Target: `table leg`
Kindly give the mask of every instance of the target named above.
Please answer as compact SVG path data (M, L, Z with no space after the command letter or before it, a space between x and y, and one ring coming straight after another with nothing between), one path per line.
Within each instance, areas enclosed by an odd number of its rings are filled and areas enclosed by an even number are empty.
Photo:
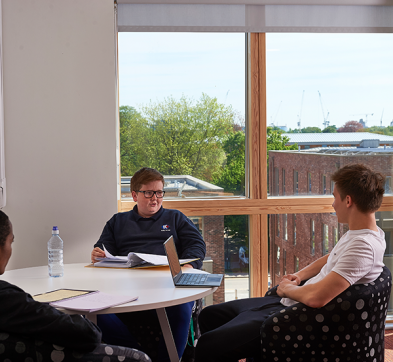
M97 314L94 314L90 313L85 315L86 319L87 319L97 325Z
M169 356L171 362L179 362L179 358L177 352L176 347L172 333L170 327L165 308L158 308L156 310L160 325Z

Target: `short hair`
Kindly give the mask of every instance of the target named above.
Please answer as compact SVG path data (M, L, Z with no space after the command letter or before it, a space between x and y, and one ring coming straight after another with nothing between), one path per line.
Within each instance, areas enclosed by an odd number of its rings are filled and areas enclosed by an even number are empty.
M135 192L139 191L142 186L148 183L155 181L160 181L164 184L164 178L162 174L160 172L153 168L144 167L135 172L131 179L130 184L130 190Z
M359 210L364 213L369 213L377 211L380 207L382 202L384 191L384 184L385 178L381 173L377 172L362 164L353 164L342 167L331 176L331 180L333 180L338 187L338 191L342 201L349 194Z
M1 209L0 212L0 246L2 246L4 245L7 238L11 232L11 226L9 218Z

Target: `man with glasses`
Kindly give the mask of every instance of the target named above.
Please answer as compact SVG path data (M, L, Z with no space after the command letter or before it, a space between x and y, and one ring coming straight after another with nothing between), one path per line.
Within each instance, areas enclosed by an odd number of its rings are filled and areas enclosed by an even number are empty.
M164 209L161 204L165 194L164 187L164 176L155 169L144 167L136 172L131 179L130 186L133 200L137 203L131 211L115 214L106 224L102 233L91 254L91 262L97 262L97 258L105 256L102 245L113 255L126 255L130 252L136 252L161 255L165 255L163 243L172 234L180 259L199 259L184 266L200 269L207 249L200 233L194 225L184 214L177 210ZM103 332L103 338L105 342L116 341L118 345L135 346L134 338L124 326L147 325L159 325L155 310L139 312L125 313L114 315L98 315L98 324ZM166 310L180 358L187 342L188 331L193 302L167 308ZM162 345L159 352L160 356L158 360L163 361L168 358L165 347L164 341L159 341ZM145 350L154 361L154 351Z

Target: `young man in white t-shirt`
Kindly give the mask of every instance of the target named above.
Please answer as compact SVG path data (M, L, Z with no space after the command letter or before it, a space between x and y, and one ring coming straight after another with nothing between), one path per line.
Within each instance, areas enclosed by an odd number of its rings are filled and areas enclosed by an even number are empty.
M322 257L298 272L283 276L277 289L277 296L243 299L206 307L200 314L199 323L202 334L197 345L195 362L223 361L228 362L250 357L260 356L260 328L265 318L286 306L301 302L313 308L322 307L353 284L361 284L374 281L383 270L383 256L386 246L384 233L376 224L375 213L381 205L384 191L384 177L363 165L355 164L343 167L334 173L331 178L335 183L333 194L334 198L333 206L339 222L348 224L349 230L339 241L330 254ZM309 279L304 285L300 286L301 281Z

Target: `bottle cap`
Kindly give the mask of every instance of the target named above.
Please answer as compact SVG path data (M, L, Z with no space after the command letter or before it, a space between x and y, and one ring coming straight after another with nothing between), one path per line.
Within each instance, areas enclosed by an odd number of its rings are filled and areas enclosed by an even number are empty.
M59 230L57 226L53 226L52 233L53 234L59 234Z

